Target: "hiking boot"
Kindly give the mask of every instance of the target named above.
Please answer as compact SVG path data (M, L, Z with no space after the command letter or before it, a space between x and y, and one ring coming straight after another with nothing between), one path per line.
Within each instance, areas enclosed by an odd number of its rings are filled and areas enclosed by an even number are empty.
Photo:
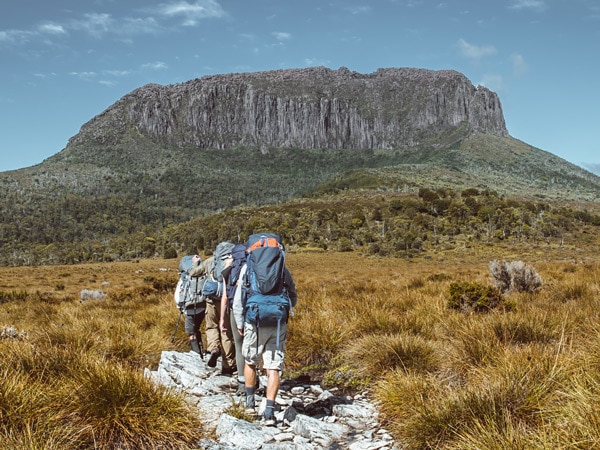
M217 360L218 359L220 355L220 350L218 349L214 349L210 354L207 364L209 367L213 368L216 366Z
M247 406L244 411L246 415L250 416L254 418L257 416L257 413L255 408L253 407L249 407Z
M220 375L232 375L237 372L237 368L234 364L234 366L228 367L223 367L220 373Z
M263 426L267 426L271 427L272 426L276 426L276 420L274 416L268 416L264 415L260 422L260 424Z

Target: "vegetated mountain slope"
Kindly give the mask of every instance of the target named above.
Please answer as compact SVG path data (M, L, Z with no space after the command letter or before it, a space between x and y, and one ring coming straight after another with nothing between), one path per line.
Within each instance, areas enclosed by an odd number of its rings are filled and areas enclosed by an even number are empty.
M597 200L599 178L561 159L509 137L497 95L483 87L474 87L464 75L454 71L433 71L418 69L382 69L367 76L343 69L316 68L211 76L171 86L150 85L137 89L82 126L65 149L35 167L0 174L1 205L0 242L5 255L31 253L31 246L46 252L51 245L124 239L119 256L138 253L127 246L133 233L150 234L166 226L235 206L269 204L285 201L348 179L347 172L368 169L371 187L417 189L421 187L482 187L522 195L540 195L568 200ZM99 252L90 245L89 256Z
M584 170L550 153L543 151L511 137L501 137L485 134L474 134L447 148L441 149L429 148L411 152L401 152L401 164L379 169L368 169L341 174L325 182L313 192L317 193L332 192L341 189L373 188L382 187L414 192L424 187L432 189L445 188L460 190L470 187L482 190L491 190L506 196L579 202L596 202L600 200L600 177Z

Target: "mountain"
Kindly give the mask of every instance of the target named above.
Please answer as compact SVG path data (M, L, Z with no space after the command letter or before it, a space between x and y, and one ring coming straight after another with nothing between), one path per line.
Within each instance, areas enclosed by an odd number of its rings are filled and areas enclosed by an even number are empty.
M316 68L209 76L170 86L146 85L128 94L82 126L80 132L71 138L66 148L37 166L0 174L3 213L0 225L1 261L11 261L11 256L31 249L75 242L94 242L123 239L122 252L128 253L127 236L137 233L149 235L168 226L232 207L278 203L302 196L353 188L418 190L423 187L461 189L467 187L496 190L502 194L564 200L597 201L600 195L600 178L549 153L512 138L506 129L499 96L482 86L476 87L460 72L403 68L381 69L366 75L342 69ZM90 243L88 254L98 253Z

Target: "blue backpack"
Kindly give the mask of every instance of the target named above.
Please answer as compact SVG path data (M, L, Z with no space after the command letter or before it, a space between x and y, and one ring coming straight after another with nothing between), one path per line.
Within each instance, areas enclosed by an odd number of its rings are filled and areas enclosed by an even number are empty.
M245 307L245 321L258 327L279 327L283 323L287 322L291 308L291 302L284 286L285 260L285 252L279 236L272 233L260 233L251 235L248 240L248 246L246 262L247 266L246 278L248 286L248 294Z
M231 251L232 261L227 279L226 287L229 304L231 306L236 291L241 269L246 262L247 243L241 243L235 245ZM242 304L245 304L247 290L245 286L240 285L240 289L242 289Z

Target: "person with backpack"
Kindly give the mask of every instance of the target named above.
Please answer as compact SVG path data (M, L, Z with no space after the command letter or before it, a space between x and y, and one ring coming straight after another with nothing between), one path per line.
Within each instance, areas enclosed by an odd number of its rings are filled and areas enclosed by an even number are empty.
M180 316L185 313L184 328L189 337L189 343L192 351L198 353L203 359L203 348L200 328L205 316L206 308L206 304L202 294L202 289L204 281L203 277L193 277L189 274L194 260L200 260L199 255L186 255L181 258L179 264L180 276L175 291L174 297L176 305L180 311Z
M243 336L239 333L235 318L232 311L235 294L237 290L242 288L239 283L240 279L240 270L245 266L247 245L244 243L238 243L231 249L232 263L223 270L223 277L224 283L221 307L220 327L222 332L232 333L235 349L236 365L238 369L238 374L237 378L238 382L237 395L245 395L244 358L242 354L242 348Z
M232 332L221 332L219 323L223 288L222 270L231 263L231 250L233 244L225 242L218 245L213 255L203 262L196 265L191 269L191 275L203 275L207 277L202 290L206 302L205 327L206 331L207 349L209 356L207 363L208 367L216 367L218 358L222 356L221 375L232 375L237 369L235 358L235 349Z
M285 347L287 332L287 323L289 315L297 303L297 294L293 277L285 265L285 250L278 235L271 233L260 233L249 236L246 263L240 270L240 283L245 289L237 289L234 296L233 313L238 331L243 337L242 352L245 362L244 370L247 414L255 414L256 369L260 363L267 374L266 405L263 416L264 425L275 425L275 400L279 389L281 373L284 367Z

